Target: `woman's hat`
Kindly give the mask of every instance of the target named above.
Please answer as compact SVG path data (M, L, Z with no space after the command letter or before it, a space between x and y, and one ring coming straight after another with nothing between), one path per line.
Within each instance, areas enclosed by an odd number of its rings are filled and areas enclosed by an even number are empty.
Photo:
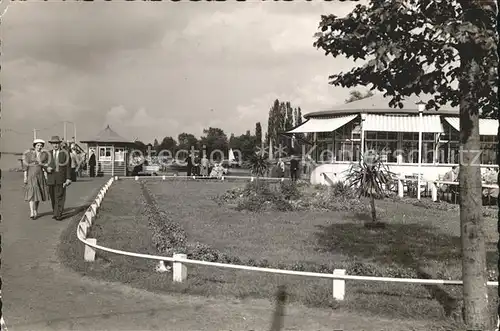
M45 145L45 141L42 139L34 139L33 143L33 147L34 146L39 143L41 143L43 147Z
M61 143L62 141L59 136L52 136L52 137L49 141L49 143Z

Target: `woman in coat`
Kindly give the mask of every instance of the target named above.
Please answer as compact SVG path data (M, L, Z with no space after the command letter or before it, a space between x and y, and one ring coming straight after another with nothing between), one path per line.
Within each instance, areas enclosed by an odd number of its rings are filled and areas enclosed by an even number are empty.
M30 213L30 218L35 220L38 216L38 212L39 202L48 200L48 188L46 183L45 168L49 160L49 155L44 151L42 149L46 143L41 139L35 139L33 143L33 149L28 150L23 157L23 161L26 167L24 174L25 194L25 201L29 201Z

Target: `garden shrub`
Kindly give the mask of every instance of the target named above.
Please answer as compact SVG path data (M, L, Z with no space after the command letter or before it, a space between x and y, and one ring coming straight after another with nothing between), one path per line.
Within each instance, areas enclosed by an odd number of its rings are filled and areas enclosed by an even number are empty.
M409 266L403 266L395 264L377 264L369 262L355 260L347 261L333 265L318 264L305 261L298 261L286 264L282 263L272 263L266 259L259 260L251 259L244 261L239 257L225 253L206 244L197 242L193 243L189 243L186 233L180 224L171 219L166 213L160 210L156 204L156 200L153 194L148 191L152 200L149 204L145 201L145 212L149 220L149 224L152 229L153 242L160 253L170 256L174 253L185 253L191 259L214 262L289 270L331 274L334 268L345 269L348 275L403 278L419 278L416 270ZM330 200L336 200L339 204L343 196L338 196L345 189L339 186L334 189L328 189ZM267 193L272 192L266 188L266 185L256 184L250 184L257 189L262 190ZM496 271L488 270L489 276L489 280L495 280L497 275ZM284 203L289 203L285 200L273 200L274 204ZM439 274L438 277L450 278L445 275ZM327 208L333 208L329 204ZM341 208L339 205L334 208Z
M290 181L282 181L279 188L282 195L284 199L289 200L295 200L299 198L300 197L300 193L297 185L296 182Z

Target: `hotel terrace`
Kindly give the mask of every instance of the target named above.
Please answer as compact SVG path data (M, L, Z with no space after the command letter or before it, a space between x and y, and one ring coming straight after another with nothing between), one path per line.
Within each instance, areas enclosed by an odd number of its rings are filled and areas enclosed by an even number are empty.
M404 100L402 109L389 107L389 99L376 95L368 98L341 105L331 110L314 112L304 115L306 121L299 126L287 132L287 134L303 133L312 134L315 148L311 155L320 165L311 172L311 183L326 184L330 181L340 181L353 162L359 161L360 155L371 149L380 155L391 171L402 177L416 177L420 173L423 180L437 180L459 163L459 120L458 107L442 106L440 110L425 110L425 103L430 97L409 97ZM480 119L479 128L481 139L481 150L480 161L482 170L495 167L497 141L498 120L490 119Z

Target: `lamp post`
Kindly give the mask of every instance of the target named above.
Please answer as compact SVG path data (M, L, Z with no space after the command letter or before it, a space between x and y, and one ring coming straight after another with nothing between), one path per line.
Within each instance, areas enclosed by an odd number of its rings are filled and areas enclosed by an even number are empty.
M421 178L422 172L421 174L422 152L422 141L423 119L423 112L425 108L426 103L425 103L420 100L420 101L416 103L417 107L418 107L419 119L419 126L418 147L418 165L417 186L417 199L420 200L421 198Z

